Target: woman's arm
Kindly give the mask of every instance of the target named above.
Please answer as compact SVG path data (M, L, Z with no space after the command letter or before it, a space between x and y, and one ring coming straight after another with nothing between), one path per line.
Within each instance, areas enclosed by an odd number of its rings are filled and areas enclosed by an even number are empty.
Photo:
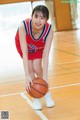
M49 54L51 46L51 45L53 38L53 30L51 29L49 34L46 40L46 41L43 53L43 79L47 81L48 83L47 79L48 75L48 64Z
M31 82L30 76L29 76L28 63L28 53L26 41L26 34L25 29L23 23L22 23L19 28L19 35L21 48L23 56L23 64L25 72L26 78L26 86L28 90L29 84L29 82Z

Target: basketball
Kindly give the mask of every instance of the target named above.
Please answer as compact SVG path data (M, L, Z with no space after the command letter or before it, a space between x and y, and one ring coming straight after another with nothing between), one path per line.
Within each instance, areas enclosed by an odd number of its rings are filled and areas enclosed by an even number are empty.
M42 97L47 93L48 89L48 85L46 81L40 78L35 78L33 81L33 85L30 85L31 90L28 92L29 95L34 98L41 98Z

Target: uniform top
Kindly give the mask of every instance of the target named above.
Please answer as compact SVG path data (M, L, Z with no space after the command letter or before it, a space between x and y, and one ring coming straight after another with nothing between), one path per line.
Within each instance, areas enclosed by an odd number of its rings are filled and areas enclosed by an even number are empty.
M45 24L43 28L42 32L39 37L38 39L35 39L33 35L32 34L32 19L27 19L23 21L24 27L25 27L26 35L26 39L28 50L28 54L32 53L36 53L39 52L37 53L42 52L43 53L44 46L46 41L46 39L50 31L51 27L52 26L48 23ZM19 35L19 31L17 31L15 38L16 42L16 46L18 51L22 58L22 51L20 45Z

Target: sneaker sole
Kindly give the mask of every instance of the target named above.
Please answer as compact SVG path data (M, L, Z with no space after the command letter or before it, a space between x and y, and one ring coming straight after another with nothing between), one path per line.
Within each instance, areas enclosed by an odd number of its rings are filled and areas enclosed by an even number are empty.
M50 106L46 105L46 107L50 108L56 106L54 105Z

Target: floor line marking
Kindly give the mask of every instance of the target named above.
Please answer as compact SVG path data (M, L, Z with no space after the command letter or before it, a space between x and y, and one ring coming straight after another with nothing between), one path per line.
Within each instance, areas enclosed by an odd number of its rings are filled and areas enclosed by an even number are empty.
M18 93L14 93L1 95L0 94L0 99L2 97L6 97L11 96L18 95L22 92L16 92ZM23 93L26 93L26 91L24 92L23 90Z
M26 100L26 101L32 108L33 110L33 105L31 101L25 94L25 93L24 94L23 92L19 94L23 97L22 98ZM42 112L38 110L34 110L42 120L48 120L48 119Z
M64 88L74 86L80 85L80 83L76 83L74 84L69 84L61 86L50 87L52 88L49 89L53 89Z
M80 83L76 83L74 84L69 84L61 86L55 86L48 89L56 89L69 87L76 86L80 85ZM0 99L2 97L6 97L15 95L19 95L21 93L26 93L26 91L22 91L22 92L13 93L9 94L0 95Z

